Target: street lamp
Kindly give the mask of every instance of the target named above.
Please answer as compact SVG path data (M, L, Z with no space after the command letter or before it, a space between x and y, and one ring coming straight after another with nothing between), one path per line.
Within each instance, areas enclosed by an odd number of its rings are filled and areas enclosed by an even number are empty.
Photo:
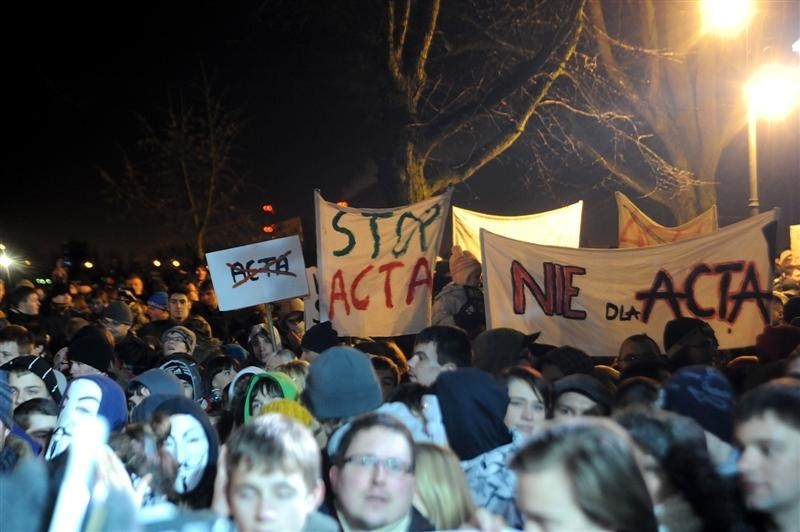
M732 36L737 34L746 27L753 14L752 0L703 0L701 5L702 11L703 28L704 32L713 33L725 36Z
M748 168L750 197L748 203L752 216L759 214L757 139L757 128L759 117L774 121L780 120L789 115L797 104L800 91L800 79L797 68L792 68L773 64L765 66L753 76L746 86L748 113Z

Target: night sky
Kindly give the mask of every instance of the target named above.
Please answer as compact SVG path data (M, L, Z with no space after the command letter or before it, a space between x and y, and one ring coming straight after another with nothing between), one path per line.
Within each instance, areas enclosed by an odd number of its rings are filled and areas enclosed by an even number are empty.
M244 114L246 127L239 143L244 167L257 183L259 192L240 199L257 217L261 203L268 201L280 209L279 218L302 215L308 239L313 239L312 188L320 188L328 200L342 199L348 181L363 171L366 159L363 139L369 135L366 98L370 93L369 69L383 58L370 57L357 38L335 20L322 24L303 13L305 1L248 2L153 1L55 4L15 3L6 8L5 55L7 147L0 205L0 240L40 262L53 261L64 241L87 241L91 253L144 258L170 241L168 229L143 209L135 219L121 220L114 205L105 199L98 168L119 172L122 155L131 151L140 135L136 115L157 121L172 96L198 82L203 67ZM611 192L586 194L573 190L557 197L538 194L519 174L518 166L505 161L487 168L455 190L454 203L471 209L500 214L520 214L557 208L580 199L585 199L583 245L605 247L615 244L616 209ZM762 210L780 205L783 213L779 245L788 243L788 223L800 223L800 156L797 112L789 122L760 130ZM747 216L747 176L746 141L743 131L726 152L720 167L719 214L723 226ZM672 223L657 210L648 213L663 223ZM370 63L359 78L359 62ZM292 15L283 20L271 16L276 12ZM354 10L357 2L337 2ZM509 186L495 186L501 175Z

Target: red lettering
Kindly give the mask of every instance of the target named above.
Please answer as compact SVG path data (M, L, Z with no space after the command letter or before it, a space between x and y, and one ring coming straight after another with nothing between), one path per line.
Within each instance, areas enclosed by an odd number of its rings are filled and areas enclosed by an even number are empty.
M352 284L350 293L353 305L357 310L366 310L369 304L370 299L369 295L360 300L356 294L357 287L367 273L373 269L373 265L368 265L356 276Z
M525 288L529 290L546 316L559 315L569 319L586 319L586 312L582 310L576 310L571 307L572 299L579 294L580 289L572 284L574 275L583 275L587 272L585 268L573 266L565 266L548 262L543 263L544 285L548 288L545 293L530 273L517 261L512 261L511 269L513 302L513 311L517 314L524 314L526 309Z
M340 268L333 276L331 280L331 291L329 299L329 306L330 304L329 313L330 319L333 319L335 315L335 306L334 304L337 299L341 299L343 301L346 315L350 315L350 308L346 293L342 270Z
M418 286L428 286L428 293L432 292L433 281L427 259L424 256L419 258L414 267L412 272L411 281L408 288L406 300L406 304L412 304L416 292L415 289ZM421 279L418 279L418 274L423 267L425 271L425 277Z
M571 319L586 319L586 312L582 310L576 310L571 307L573 297L577 297L581 289L572 285L574 275L585 275L586 269L582 267L570 266L562 266L563 292L563 317Z
M379 269L379 273L386 273L384 284L385 300L387 308L393 308L392 292L391 287L391 271L404 265L402 261L394 261L383 265Z

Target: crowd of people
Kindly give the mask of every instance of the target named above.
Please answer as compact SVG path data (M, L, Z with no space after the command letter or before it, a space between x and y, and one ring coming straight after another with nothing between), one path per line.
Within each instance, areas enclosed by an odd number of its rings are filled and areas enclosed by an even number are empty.
M306 327L303 300L293 299L230 312L219 311L214 287L204 267L167 282L134 273L92 285L73 280L61 263L46 288L24 280L0 288L0 504L1 530L214 530L242 532L268 530L374 530L387 531L473 529L664 531L800 531L800 296L792 291L795 267L782 253L774 286L778 310L752 347L731 352L720 349L713 329L703 320L682 316L664 323L662 347L645 333L630 336L609 359L592 357L570 345L546 345L535 332L502 328L485 330L480 293L480 263L468 252L457 249L437 272L432 325L409 338L342 338L329 321Z

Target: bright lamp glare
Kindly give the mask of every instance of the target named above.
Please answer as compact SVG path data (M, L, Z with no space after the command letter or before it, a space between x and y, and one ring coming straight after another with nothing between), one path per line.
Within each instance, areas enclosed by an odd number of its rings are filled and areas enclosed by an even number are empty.
M750 111L758 117L773 120L779 120L789 115L797 104L800 93L800 80L797 69L775 65L767 65L755 74L747 86L747 94Z
M13 264L13 260L4 253L0 256L0 266L7 268L11 266Z
M153 266L157 268L161 266L162 264L160 260L156 259L155 258L152 262Z
M88 260L83 263L84 268L88 269L92 269L94 266L94 265L90 260L89 262Z
M180 267L181 263L177 259L173 259L171 262L171 265L176 268Z
M706 31L722 35L734 35L741 31L748 23L752 14L752 9L751 0L702 0L702 7L703 25Z

